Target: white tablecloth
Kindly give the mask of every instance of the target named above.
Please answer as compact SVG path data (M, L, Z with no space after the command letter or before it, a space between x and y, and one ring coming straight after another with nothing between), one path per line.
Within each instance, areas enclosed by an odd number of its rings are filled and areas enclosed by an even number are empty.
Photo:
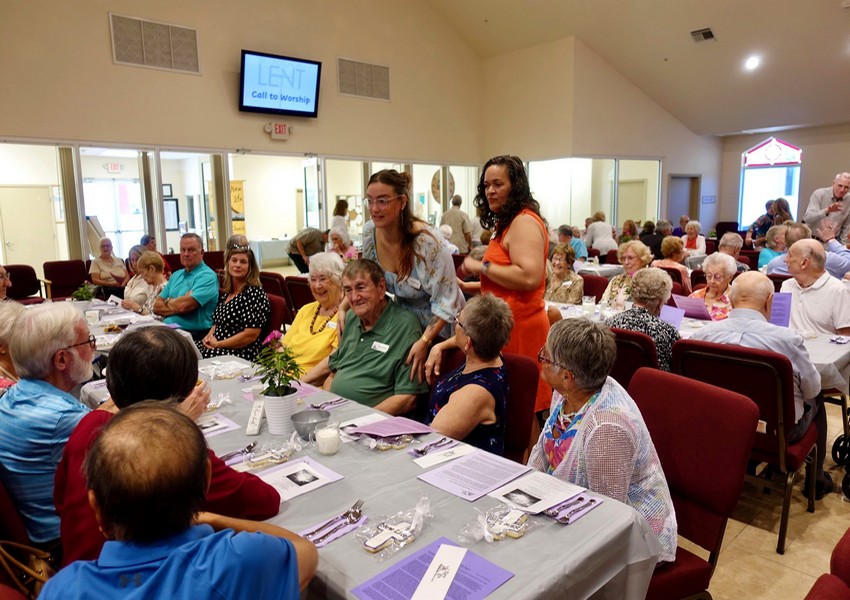
M609 279L624 272L623 265L617 265L606 264L596 265L584 263L576 272L580 274L589 274L601 276Z
M290 264L290 260L288 256L290 242L289 238L280 240L270 240L250 241L249 245L254 254L260 269L276 266L285 266Z

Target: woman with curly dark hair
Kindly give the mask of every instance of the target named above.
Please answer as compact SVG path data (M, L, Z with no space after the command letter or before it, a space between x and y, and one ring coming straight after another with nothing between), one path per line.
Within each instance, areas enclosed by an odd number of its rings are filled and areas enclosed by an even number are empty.
M444 240L424 221L414 215L412 210L411 175L393 170L381 170L370 177L367 187L365 203L372 219L363 228L363 258L375 260L383 269L388 292L395 295L396 302L416 315L424 331L422 336L409 350L407 365L412 363L411 380L416 374L420 381L424 380L424 368L429 349L439 335L445 338L452 336L451 325L466 303L458 286L452 256Z
M522 160L515 156L505 155L492 158L484 165L474 205L481 208L481 222L484 227L493 230L494 234L482 261L467 257L463 264L464 271L472 275L481 274L481 293L491 292L506 301L511 309L515 323L510 339L504 351L536 358L538 349L545 344L549 326L544 300L548 246L548 234L540 215L539 204L531 195L527 174ZM537 389L536 412L545 411L550 405L551 389L541 381Z

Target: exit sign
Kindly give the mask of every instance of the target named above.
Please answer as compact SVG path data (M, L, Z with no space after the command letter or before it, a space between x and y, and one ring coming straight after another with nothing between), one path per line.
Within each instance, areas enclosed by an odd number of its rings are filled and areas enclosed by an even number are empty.
M290 127L285 123L270 123L271 129L270 134L272 139L288 139L290 132Z

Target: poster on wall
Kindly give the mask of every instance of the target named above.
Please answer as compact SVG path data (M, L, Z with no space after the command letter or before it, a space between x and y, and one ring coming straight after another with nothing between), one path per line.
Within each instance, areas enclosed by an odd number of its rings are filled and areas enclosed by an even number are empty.
M178 199L163 199L164 217L166 231L179 231L179 212Z

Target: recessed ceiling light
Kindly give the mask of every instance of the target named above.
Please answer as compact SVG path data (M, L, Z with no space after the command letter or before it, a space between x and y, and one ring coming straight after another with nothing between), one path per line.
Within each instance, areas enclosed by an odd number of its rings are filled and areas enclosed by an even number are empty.
M756 69L760 66L761 62L761 58L759 56L753 55L746 60L744 65L747 70L752 71Z

